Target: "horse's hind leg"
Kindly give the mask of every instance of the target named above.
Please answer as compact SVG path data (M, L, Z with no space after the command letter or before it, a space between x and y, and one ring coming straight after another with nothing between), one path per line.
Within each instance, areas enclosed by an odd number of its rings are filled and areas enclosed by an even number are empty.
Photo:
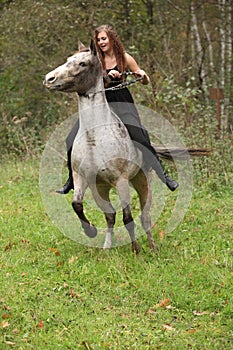
M73 171L74 187L74 198L72 204L74 210L78 216L80 220L82 227L83 228L85 233L88 237L93 238L97 235L97 229L89 222L84 213L83 207L83 203L82 203L86 188L87 188L87 184L86 180L77 173Z
M144 229L147 235L150 246L154 251L154 252L158 252L158 248L152 236L151 231L151 224L150 211L152 200L151 179L151 174L149 173L147 178L146 176L142 170L137 174L137 175L132 181L132 183L139 196L140 203L142 215L141 213L141 220L142 226Z
M138 254L140 250L138 243L135 236L135 227L133 218L131 213L130 204L130 190L128 180L127 178L122 178L120 179L119 179L116 185L117 190L121 201L121 204L123 212L123 221L126 228L129 233L132 244L132 250Z

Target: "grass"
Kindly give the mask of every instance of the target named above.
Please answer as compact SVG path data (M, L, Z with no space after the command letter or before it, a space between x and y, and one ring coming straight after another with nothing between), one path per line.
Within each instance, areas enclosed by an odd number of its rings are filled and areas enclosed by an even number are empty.
M1 311L0 330L1 334L0 349L38 349L42 350L67 349L112 349L232 349L233 333L233 249L232 245L233 199L231 187L217 186L213 189L213 182L194 189L190 207L182 223L171 234L161 235L166 218L166 209L153 231L161 253L155 256L150 250L145 235L139 238L141 253L137 257L132 253L129 245L112 249L107 251L78 244L62 234L51 222L44 211L40 195L38 181L39 161L1 163L0 180L1 205L0 214L1 270L0 299ZM168 202L173 201L175 194L168 193Z

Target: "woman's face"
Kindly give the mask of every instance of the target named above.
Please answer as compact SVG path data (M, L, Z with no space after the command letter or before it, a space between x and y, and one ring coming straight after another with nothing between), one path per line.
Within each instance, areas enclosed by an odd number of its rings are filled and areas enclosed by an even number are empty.
M104 31L100 32L97 36L97 44L104 53L105 53L111 50L112 48L112 46L110 42L106 32Z

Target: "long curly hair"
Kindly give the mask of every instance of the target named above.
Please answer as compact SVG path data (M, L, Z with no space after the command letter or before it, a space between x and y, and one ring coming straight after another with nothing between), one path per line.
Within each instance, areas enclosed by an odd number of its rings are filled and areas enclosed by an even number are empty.
M102 25L95 29L94 34L94 38L98 53L104 70L106 69L104 57L104 54L100 48L97 41L98 34L103 31L106 32L107 35L111 45L112 45L114 56L115 54L118 69L120 72L124 72L126 68L125 55L125 50L123 45L116 31L113 26L107 24L103 25Z

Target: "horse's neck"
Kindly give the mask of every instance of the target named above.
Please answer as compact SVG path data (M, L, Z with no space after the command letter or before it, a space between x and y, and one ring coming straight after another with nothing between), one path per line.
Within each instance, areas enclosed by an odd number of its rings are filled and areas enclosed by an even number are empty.
M114 122L114 118L111 112L110 108L106 99L103 82L102 75L95 87L90 90L84 95L79 95L79 112L80 128L88 129L99 125L103 125L106 123L110 123Z

